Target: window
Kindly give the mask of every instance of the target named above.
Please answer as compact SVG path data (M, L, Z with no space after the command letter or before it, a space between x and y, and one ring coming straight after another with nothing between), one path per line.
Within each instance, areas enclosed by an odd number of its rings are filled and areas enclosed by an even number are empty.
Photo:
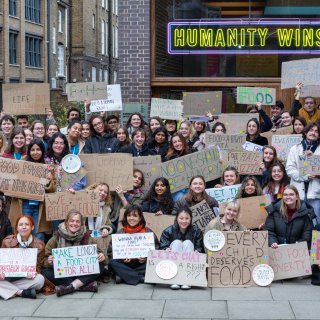
M108 70L104 70L104 82L108 83L108 77L109 73L108 75Z
M57 28L53 27L52 32L52 53L55 54L56 54L56 29Z
M17 16L17 1L15 0L9 0L9 15L13 16Z
M96 82L96 67L92 67L92 82Z
M18 35L17 32L10 31L9 34L9 63L12 64L17 64L17 39Z
M26 35L25 40L25 54L26 66L37 67L41 67L42 65L42 53L41 55L42 47L42 39L38 37L29 35Z
M105 52L105 22L102 18L101 23L101 54L103 54L104 56Z
M64 71L64 46L63 44L59 44L58 47L58 66L57 70L58 72L58 76L64 76L65 72Z
M25 0L25 19L33 22L40 23L40 13L41 15L40 6L40 0Z
M118 58L118 28L117 26L113 26L113 56L114 58Z
M58 12L58 32L62 33L62 13L60 9Z
M93 14L92 17L92 29L95 29L95 14Z

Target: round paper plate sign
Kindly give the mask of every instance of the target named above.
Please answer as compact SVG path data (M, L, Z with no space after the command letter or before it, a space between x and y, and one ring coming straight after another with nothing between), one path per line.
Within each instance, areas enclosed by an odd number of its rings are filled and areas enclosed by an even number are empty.
M156 267L156 273L159 278L166 280L172 279L173 278L177 275L178 271L178 267L177 266L173 261L169 260L163 260L159 262Z
M204 244L206 248L210 251L219 251L224 247L225 243L225 238L224 234L220 231L216 230L209 230L205 235L204 240Z
M72 173L76 173L81 167L81 162L80 158L76 155L72 154L68 154L62 159L61 164L62 167L65 172L72 174Z
M259 286L267 286L271 284L274 278L274 272L272 268L269 265L265 264L259 264L253 269L252 274L253 281Z

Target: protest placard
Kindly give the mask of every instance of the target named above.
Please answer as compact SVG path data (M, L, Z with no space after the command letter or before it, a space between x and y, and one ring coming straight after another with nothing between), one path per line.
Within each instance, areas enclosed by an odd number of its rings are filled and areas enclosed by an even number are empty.
M100 273L99 264L97 257L98 256L96 243L91 245L85 245L69 247L59 248L52 249L52 253L54 264L53 263L54 270L54 274L55 278L73 277L92 274L96 274Z
M86 217L93 217L99 215L99 197L97 193L93 190L88 190L84 191L80 191L73 193L68 192L48 193L45 196L46 217L48 221L55 220L64 220L71 209L75 209L79 210L82 215Z
M209 110L213 114L220 114L222 105L222 92L220 91L212 92L183 92L183 111L185 116L188 117L193 115L197 115L204 116Z
M228 152L228 154L223 156L223 161L224 167L231 166L235 167L238 170L239 174L248 175L260 175L263 173L260 169L260 164L262 163L263 159L262 153L258 152L249 152L245 151L241 152L235 152L231 151L233 152Z
M206 270L207 266L206 259L206 255L196 252L184 252L186 253L158 250L151 250L148 255L146 272L145 277L145 282L148 283L173 284L201 287L207 287Z
M207 194L214 198L220 203L221 203L225 202L229 200L233 200L239 189L241 185L242 184L235 184L237 185L226 186L219 188L214 188L206 189Z
M60 183L61 189L62 191L66 191L76 183L80 181L82 178L86 176L87 172L82 166L77 172L73 173L69 173L65 171L62 168L62 175Z
M126 103L121 107L123 107L122 114L121 113L122 123L125 126L131 114L136 113L140 113L145 121L148 122L149 116L148 105L146 104L140 104Z
M37 255L37 248L4 248L0 250L0 274L5 274L5 277L26 277L28 273L36 273Z
M299 144L302 140L302 135L300 134L293 134L295 135L289 134L291 135L273 135L272 137L272 141L271 145L276 149L278 158L284 161L286 161L287 157L292 146Z
M203 232L204 232L207 226L211 220L215 218L215 216L212 210L208 204L205 200L204 200L199 203L189 208L192 210L192 224L198 228Z
M176 120L180 120L183 110L182 100L160 99L162 98L152 98L151 101L151 106L150 117L158 116L164 119Z
M254 105L259 102L261 102L263 106L264 105L274 105L276 100L276 89L274 88L256 87L237 87L237 103L242 104L254 104Z
M293 130L293 127L291 126L287 126L289 127L285 127L279 128L274 131L270 131L262 133L261 132L261 136L262 136L268 139L268 144L271 145L272 143L272 136L275 135L288 135L292 134Z
M309 86L304 86L302 87L300 96L303 97L312 97L316 98L320 97L320 85L311 85Z
M304 84L304 86L313 85L318 85L320 81L320 73L319 68L320 62L320 58L315 58L313 59L307 59L295 60L282 63L281 78L281 89L291 88L295 88L296 84L300 82Z
M259 121L259 114L257 113L231 113L225 114L226 113L219 115L218 119L217 121L221 122L226 126L227 134L245 134L246 132L246 127L247 123L250 119L255 118Z
M122 110L122 101L120 85L119 84L116 84L112 85L107 85L107 99L101 100L92 100L90 106L90 110L91 112L112 111L118 111Z
M149 250L155 250L154 235L152 232L142 233L130 234L126 233L122 234L112 234L112 251L113 259L133 259L143 257L147 257Z
M77 83L67 83L66 87L66 91L68 99L68 101L83 101L87 99L88 98L92 100L98 100L100 99L104 100L108 100L107 85L107 83L103 82L87 82L79 83L81 82Z
M205 179L205 181L210 181L221 177L222 173L222 166L220 162L220 155L219 151L216 146L211 148L207 149L168 161L159 165L158 166L159 171L158 175L164 177L168 180L170 184L170 188L172 193L188 187L190 179L194 176L199 175L203 176Z
M79 156L84 165L87 172L86 178L87 180L87 185L99 182L104 182L108 183L110 190L114 191L117 186L120 185L122 186L123 190L132 190L133 188L132 180L133 170L132 154L116 153L110 154L80 154Z
M263 147L261 146L248 141L246 141L242 146L243 150L249 151L250 152L255 151L253 152L258 152L262 153L263 149Z
M320 175L320 155L313 155L307 156L303 155L299 155L299 175L302 176L309 174L310 175Z
M50 89L48 83L9 83L5 84L2 84L3 96L3 109L7 114L16 115L27 114L25 115L40 114L46 114L46 109L50 109Z
M157 165L161 163L161 157L160 155L157 155L153 156L133 157L133 169L138 169L142 171L144 175L145 183L143 187L142 185L142 190L146 191L147 192L150 188L155 179L159 177L158 172Z
M310 275L311 271L310 258L306 241L298 243L284 245L280 245L277 249L269 248L269 261L270 265L273 269L275 274L274 281L279 280L293 278L297 277Z
M246 135L242 134L215 134L210 132L206 132L205 135L205 147L207 148L213 146L218 146L221 150L238 151L243 151L242 146L246 141Z
M320 232L315 230L313 230L312 233L311 253L311 264L320 264Z
M221 250L215 251L208 251L208 262L209 266L208 273L208 287L242 287L255 286L252 276L252 273L255 267L260 264L268 264L269 259L268 254L268 232L262 231L240 232L233 232L229 231L223 233L225 237L225 245Z
M44 199L45 188L48 182L46 178L49 171L46 165L27 161L9 159L0 157L0 190L6 195L19 198L26 199L34 200L43 201Z

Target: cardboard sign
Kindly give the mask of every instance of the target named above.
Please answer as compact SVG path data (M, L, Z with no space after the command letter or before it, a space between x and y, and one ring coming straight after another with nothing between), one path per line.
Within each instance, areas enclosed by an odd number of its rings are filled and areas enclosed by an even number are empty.
M246 135L242 134L215 134L210 132L206 132L205 135L205 147L207 148L213 146L218 146L221 150L236 151L242 151L242 146L246 141Z
M122 116L122 124L125 125L126 125L127 122L132 113L137 113L137 112L141 114L145 122L148 122L149 117L147 116L149 115L148 106L147 104L137 104L125 103L124 105L123 103L123 108L121 116Z
M207 226L211 220L215 218L215 216L212 210L208 204L204 199L203 201L202 201L196 205L189 208L192 210L192 224L198 228L203 232L204 232Z
M82 178L86 176L87 172L82 166L77 172L73 173L69 173L63 170L63 172L60 184L61 188L62 191L66 191L76 183L80 181Z
M320 175L320 155L313 155L309 156L299 156L299 175L302 176L309 174L312 175Z
M320 97L320 85L315 85L313 86L304 86L302 87L300 96L303 97L313 97L317 98Z
M196 252L183 253L170 251L170 252L159 250L151 250L148 255L146 272L145 277L145 283L173 284L194 286L199 287L207 287L206 270L207 265L206 260L206 255Z
M3 109L7 114L16 115L27 114L25 115L40 114L46 114L46 109L50 109L50 89L48 83L10 83L6 84L2 84L3 96Z
M274 131L270 131L262 133L261 132L261 136L262 136L268 139L268 144L271 145L272 143L272 136L275 135L291 135L293 131L293 127L291 126L287 126L289 127L285 127L279 128Z
M86 245L69 247L59 248L52 249L52 253L54 260L54 272L55 278L73 277L91 274L96 274L100 273L99 264L97 257L98 256L96 243L91 245Z
M112 251L113 259L136 259L142 257L147 257L150 250L155 250L154 236L153 232L146 232L148 233L124 234L112 234Z
M297 134L291 135L293 134L289 135L273 135L272 137L272 141L271 145L275 147L277 154L278 158L283 159L281 160L286 160L290 150L293 145L299 144L302 140L302 136L301 134Z
M252 276L252 273L255 267L260 264L268 264L268 233L264 231L252 231L250 232L223 232L226 240L224 247L220 250L215 252L211 251L208 252L208 262L209 266L208 273L208 287L242 287L255 286Z
M138 169L142 171L144 175L145 183L145 185L141 189L147 192L150 188L155 179L159 177L157 169L157 165L161 163L161 156L157 155L153 156L133 157L133 169Z
M119 84L116 84L112 85L107 85L107 99L101 100L95 100L91 101L90 110L91 112L112 111L117 111L122 110L122 101L120 85Z
M108 85L104 82L85 82L81 83L67 83L66 88L66 92L68 97L68 101L83 101L87 99L88 98L92 100L97 100L101 99L103 100L108 99L107 86Z
M315 230L313 230L312 235L312 241L311 246L312 244L311 251L311 264L320 264L320 232Z
M316 58L312 59L304 59L285 62L282 63L281 78L281 89L291 88L295 88L296 84L300 82L304 84L304 86L313 85L318 85L320 81L320 71L319 73L320 58Z
M0 250L0 274L4 273L6 277L26 277L28 273L36 273L37 255L37 248L4 248Z
M158 116L163 119L178 120L180 120L183 110L182 100L160 99L162 98L152 98L151 101L151 106L150 117Z
M276 100L276 90L275 88L253 87L237 87L237 103L242 104L254 104L254 105L259 102L260 102L264 105L274 105Z
M222 91L218 91L214 92L183 92L183 110L186 117L194 115L198 115L203 116L209 111L214 114L220 114L222 105Z
M243 151L245 152L230 152L223 158L223 162L225 167L229 166L233 166L238 170L239 174L246 175L261 175L262 173L260 169L260 164L262 163L263 159L262 153L256 152L249 152Z
M205 179L205 181L210 181L221 177L222 173L222 166L220 162L220 155L219 151L216 146L202 151L197 152L175 159L166 162L159 165L158 164L159 176L167 178L170 184L170 188L172 193L188 187L190 179L194 176L199 175L203 176Z
M242 146L243 150L245 150L251 152L258 152L262 153L263 151L263 147L261 146L248 141L246 141Z
M46 178L49 171L47 165L35 163L27 161L19 160L19 161L11 159L4 158L0 157L0 190L6 195L19 198L33 200L43 201L44 199L45 188L48 182Z
M277 249L269 248L269 259L270 265L273 269L275 275L274 280L279 280L293 278L302 276L306 276L311 274L311 270L310 259L306 241L299 243L284 245L280 245Z
M93 190L79 191L74 194L68 192L48 193L45 195L46 217L47 221L56 220L64 220L71 209L76 209L80 211L83 216L88 217L94 217L98 215L100 211L99 206L99 197L97 193Z
M259 121L259 114L257 113L233 113L229 114L220 114L217 121L221 122L226 126L227 134L245 134L246 132L246 127L247 123L250 119L255 118Z
M133 172L133 163L131 154L119 153L114 153L110 154L80 154L79 156L85 167L87 171L87 185L99 182L104 182L108 183L111 191L115 191L115 189L118 185L122 186L123 190L132 190L133 188L132 180Z
M242 184L236 184L238 185L227 186L219 188L214 188L206 189L207 194L214 198L220 203L226 202L226 201L234 199L241 185Z

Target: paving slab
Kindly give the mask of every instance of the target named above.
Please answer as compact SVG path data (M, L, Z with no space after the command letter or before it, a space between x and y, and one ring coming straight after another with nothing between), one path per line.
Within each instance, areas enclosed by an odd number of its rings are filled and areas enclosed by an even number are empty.
M200 300L204 301L207 300L211 300L211 290L208 288L193 288L190 290L172 290L166 285L156 285L153 292L152 299L155 300Z
M213 318L222 319L226 319L228 318L226 302L222 301L190 301L185 300L183 301L173 301L167 300L165 306L163 316L165 318L190 319L196 319L200 318L209 319Z
M6 301L2 300L0 300L0 312L1 316L7 317L28 316L32 316L34 313L45 300L41 299L36 299L34 300L15 297L15 298Z
M319 287L310 285L293 285L293 284L289 286L285 285L281 287L271 287L270 289L272 296L274 300L284 300L282 301L289 300L315 300L319 301L320 299L320 292ZM320 314L319 317L320 319Z
M289 302L285 301L228 301L227 303L228 307L229 319L281 319L283 320L288 319L295 319L291 308Z
M34 314L34 316L46 318L44 317L95 317L103 302L103 299L67 299L62 297L53 301L52 299L47 299L38 309Z
M122 318L141 318L150 317L151 314L156 318L161 317L163 312L165 301L140 300L137 303L137 300L123 300L117 299L119 300L104 300L102 305L99 311L95 317L104 317L109 316L107 317ZM91 299L92 302L99 299Z
M38 296L38 297L44 299L44 298L51 299L89 299L93 297L93 293L91 292L74 292L74 293L66 295L62 297L57 297L57 295L55 294L44 296L46 295L40 294Z
M312 301L290 301L290 304L295 315L296 319L320 319L320 304ZM320 295L320 290L318 290L318 295Z
M32 316L34 317L16 317L12 319L15 320L29 320L33 319L38 320L36 319L41 320L39 319L51 320L66 319L65 317L59 317L61 318L53 317L38 317ZM68 318L68 320L77 320L77 318ZM2 320L1 317L0 320Z
M211 299L214 300L269 300L273 300L269 288L251 287L247 287L249 288L212 288L212 292Z

